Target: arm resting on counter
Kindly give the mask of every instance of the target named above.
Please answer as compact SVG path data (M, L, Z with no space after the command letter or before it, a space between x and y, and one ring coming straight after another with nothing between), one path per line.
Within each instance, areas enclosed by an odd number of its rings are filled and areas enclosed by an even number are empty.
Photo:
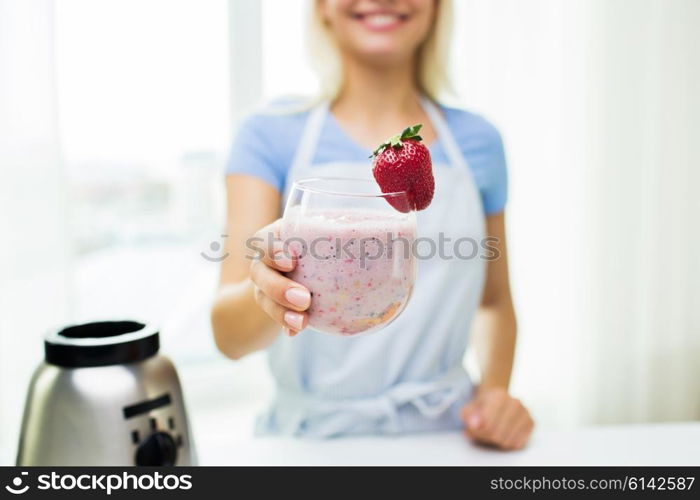
M497 252L497 258L488 262L486 281L481 304L475 322L474 340L481 372L481 380L472 400L465 405L461 414L465 424L465 434L474 441L507 450L521 449L525 446L531 434L534 423L528 411L520 401L509 394L508 389L513 365L516 337L516 321L510 292L505 234L504 215L501 213L487 217L487 225L488 235L494 239L491 245Z
M474 345L476 349L481 375L480 388L499 387L508 390L512 370L516 340L516 319L510 291L504 213L487 216L487 235L496 239L489 245L498 251L499 257L488 262L486 280L481 304L476 316L474 328Z

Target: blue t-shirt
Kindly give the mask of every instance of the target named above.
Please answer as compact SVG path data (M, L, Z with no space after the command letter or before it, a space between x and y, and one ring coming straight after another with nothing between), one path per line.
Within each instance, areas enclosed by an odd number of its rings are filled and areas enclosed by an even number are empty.
M274 186L278 191L283 192L288 170L291 166L309 111L291 112L261 112L252 115L242 123L233 144L226 170L228 174L247 174L258 178ZM507 176L505 155L501 137L497 129L482 116L463 110L440 106L448 125L472 171L487 215L503 211L507 198ZM368 162L369 151L360 146L347 135L330 112L324 123L313 161L317 163L344 161ZM448 162L442 143L438 140L429 148L434 163Z

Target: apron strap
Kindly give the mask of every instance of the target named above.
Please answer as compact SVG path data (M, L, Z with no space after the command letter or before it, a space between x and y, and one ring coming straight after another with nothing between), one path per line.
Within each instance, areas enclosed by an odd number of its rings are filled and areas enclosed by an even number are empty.
M300 167L308 165L312 162L324 122L330 106L329 101L323 101L312 109L307 120L296 152L290 168ZM446 121L437 106L426 96L421 96L420 102L437 133L439 139L442 143L450 163L467 169L468 164L457 143Z
M468 163L457 143L451 131L449 126L438 108L430 99L425 96L421 96L421 104L437 133L438 137L442 144L450 164L457 166L465 170L468 168Z
M309 165L313 160L324 121L330 105L329 101L323 101L317 105L311 110L306 122L301 138L291 165L290 170Z

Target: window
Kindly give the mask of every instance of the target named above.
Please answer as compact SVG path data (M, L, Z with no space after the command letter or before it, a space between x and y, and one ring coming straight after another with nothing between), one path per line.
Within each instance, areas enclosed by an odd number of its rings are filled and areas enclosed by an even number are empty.
M60 135L69 188L71 246L75 256L73 307L76 320L120 316L140 318L166 325L191 325L195 314L208 305L217 267L195 257L221 232L223 214L222 167L230 139L227 1L161 0L142 2L135 0L64 0L55 4L55 48ZM169 347L194 355L207 345L199 335L196 342L171 342Z
M281 96L298 95L312 95L318 87L315 76L311 68L306 55L306 45L305 35L307 7L307 3L302 0L290 0L286 1L272 0L265 0L262 6L263 86L263 99L267 101Z

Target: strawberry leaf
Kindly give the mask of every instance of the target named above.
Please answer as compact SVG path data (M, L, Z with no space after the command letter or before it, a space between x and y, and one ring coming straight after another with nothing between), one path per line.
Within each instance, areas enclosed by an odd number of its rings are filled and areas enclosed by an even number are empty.
M386 148L390 144L386 143L382 143L379 147L377 147L369 157L370 158L372 158L381 154Z
M417 124L411 127L407 127L401 134L401 139L416 139L418 133L422 127L422 124Z
M401 149L403 140L409 140L422 141L422 136L417 135L422 127L422 124L418 124L406 128L399 134L393 136L378 146L368 158L372 158L382 154L387 148L391 147L397 149Z

